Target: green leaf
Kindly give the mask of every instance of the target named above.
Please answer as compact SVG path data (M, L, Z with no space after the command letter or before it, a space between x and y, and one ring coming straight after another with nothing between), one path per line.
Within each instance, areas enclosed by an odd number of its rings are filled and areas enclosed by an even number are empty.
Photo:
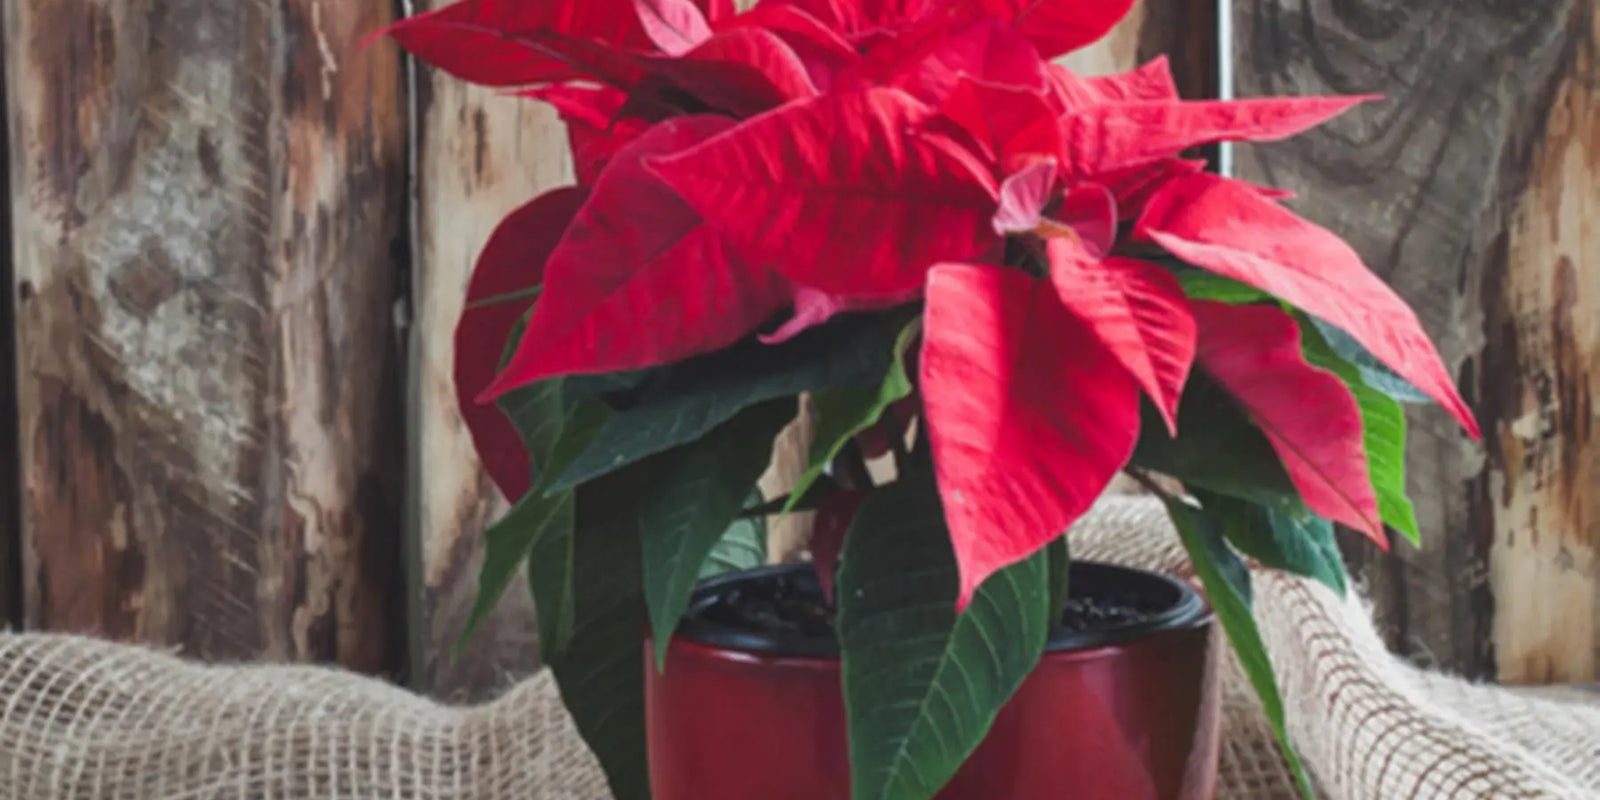
M1050 579L1050 618L1049 627L1052 631L1058 626L1070 593L1069 577L1071 561L1068 538L1064 535L1051 541L1047 546L1049 579Z
M1193 490L1204 508L1239 522L1226 528L1224 532L1228 540L1238 551L1268 567L1316 579L1343 596L1347 593L1347 575L1331 522L1314 514L1302 504L1266 507L1200 490Z
M1183 269L1178 272L1177 276L1186 295L1191 299L1214 301L1232 304L1246 304L1274 300L1273 296L1268 293L1254 287L1221 275L1199 269Z
M1226 391L1198 371L1192 376L1181 399L1178 414L1179 436L1170 438L1158 412L1148 401L1144 402L1141 435L1130 463L1134 467L1168 475L1188 485L1268 506L1300 502L1299 495L1272 444Z
M569 580L544 592L570 591L573 605L573 625L568 647L547 662L558 684L564 705L572 715L578 731L600 762L616 800L647 800L649 796L645 727L641 620L644 616L642 551L637 526L639 500L657 476L653 459L621 470L575 490L576 513ZM531 572L536 597L540 594L539 572Z
M770 461L775 437L798 413L794 398L783 398L749 408L701 438L655 457L658 479L649 487L639 506L639 524L643 550L645 595L654 637L658 668L664 668L668 646L690 599L691 592L711 552L737 517Z
M797 510L806 511L816 510L823 502L841 487L829 476L823 475L813 480L812 484L805 493L796 500L796 495L792 493L768 501L758 502L744 509L741 514L742 517L767 517Z
M1431 399L1381 362L1354 338L1344 331L1317 318L1306 315L1320 333L1321 337L1340 358L1354 366L1359 374L1361 382L1392 399L1404 403L1432 403Z
M798 480L782 513L789 513L811 485L835 459L852 438L876 424L890 405L908 396L913 387L905 366L905 356L912 342L921 330L921 318L917 317L904 327L893 343L892 361L880 384L874 387L845 387L820 391L813 396L816 428L809 450L809 468Z
M764 566L767 560L767 546L768 530L764 519L741 516L732 523L711 551L701 568L697 579L702 581L728 573L751 570Z
M1334 373L1346 383L1357 402L1362 419L1364 444L1369 473L1377 500L1381 520L1399 532L1415 546L1421 546L1420 532L1406 486L1406 453L1407 425L1404 408L1396 399L1364 381L1364 373L1332 347L1325 335L1327 326L1302 324L1302 348L1308 362Z
M1313 797L1312 786L1288 735L1283 704L1271 663L1252 612L1252 590L1248 568L1227 545L1225 530L1247 524L1249 520L1225 516L1226 508L1199 510L1175 498L1164 498L1171 517L1205 589L1212 608L1232 644L1246 675L1257 693L1284 754L1307 800Z
M550 491L569 488L649 456L695 440L735 416L740 410L772 399L842 387L870 387L879 382L891 363L892 343L903 322L877 315L856 315L810 330L783 344L770 346L751 339L720 351L670 366L639 388L632 403L619 411L586 451L549 486Z
M965 614L955 615L958 580L955 561L931 476L915 473L869 496L847 534L839 576L839 623L848 723L853 800L928 800L947 782L986 735L996 715L1038 662L1051 626L1049 556L1045 551L995 574L979 590Z
M563 380L558 378L507 394L500 405L521 434L535 466L535 485L501 518L485 529L486 549L473 608L454 650L457 654L495 608L523 562L530 561L530 570L549 573L538 585L550 588L564 584L559 576L569 569L573 510L569 492L546 494L539 483L552 471L538 469L539 464L557 468L580 453L609 416L609 409L596 401L581 402L570 414L563 413ZM547 658L563 648L571 628L571 602L565 592L534 597L541 651Z

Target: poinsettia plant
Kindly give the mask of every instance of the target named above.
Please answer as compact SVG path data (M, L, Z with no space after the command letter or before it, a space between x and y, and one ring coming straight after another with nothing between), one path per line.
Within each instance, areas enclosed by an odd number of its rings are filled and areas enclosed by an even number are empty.
M1162 491L1218 616L1280 727L1283 714L1250 612L1245 556L1343 587L1334 524L1387 544L1389 531L1417 535L1403 480L1404 401L1436 400L1475 436L1476 425L1414 314L1339 237L1291 213L1282 192L1217 175L1181 154L1213 142L1277 140L1313 127L1369 97L1181 101L1164 59L1117 76L1083 77L1051 60L1102 37L1127 11L1131 0L765 0L739 13L730 0L465 0L402 21L385 31L415 56L461 79L553 105L567 124L576 181L510 213L481 252L456 337L456 379L463 414L487 469L516 506L490 530L479 611L487 610L527 560L544 656L621 798L645 796L637 620L646 614L663 646L700 576L744 520L795 507L819 511L814 558L827 582L840 562L838 602L856 798L929 797L967 755L1045 646L1053 581L1065 533L1121 470ZM910 606L931 600L892 585L916 569L948 571L948 615L905 615L927 629L876 632L905 638L907 664L865 663L848 630L864 585ZM924 726L880 711L939 692L949 675L925 663L989 657L996 666L972 713ZM753 504L751 494L802 394L813 398L817 432L808 473L789 497ZM851 523L906 497L942 509L938 547L874 548L875 531ZM979 644L954 632L980 612L998 619L1006 636ZM864 458L891 451L903 480L877 487L861 467ZM912 758L922 789L890 789L882 776L897 773ZM851 681L869 668L900 677L865 693Z

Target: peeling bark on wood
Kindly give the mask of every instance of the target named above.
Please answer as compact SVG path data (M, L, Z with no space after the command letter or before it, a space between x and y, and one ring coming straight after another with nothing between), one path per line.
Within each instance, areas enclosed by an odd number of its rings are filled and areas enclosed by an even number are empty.
M482 469L458 411L452 383L452 339L467 283L479 251L503 215L545 190L573 181L564 128L545 105L470 86L441 72L418 65L418 197L411 372L413 462L408 523L418 565L410 590L419 603L412 624L412 658L419 688L450 699L480 698L537 667L537 644L530 593L517 581L457 659L450 654L462 632L477 593L484 528L506 510L506 503Z
M1470 0L1430 5L1391 0L1252 0L1235 4L1237 95L1380 91L1389 97L1288 143L1239 149L1238 175L1297 191L1299 211L1344 235L1415 306L1480 417L1488 447L1473 446L1437 408L1413 412L1409 483L1427 543L1421 552L1400 544L1392 557L1352 544L1352 555L1393 647L1420 661L1473 676L1529 681L1594 679L1600 597L1593 547L1600 539L1600 506L1591 497L1599 473L1588 378L1600 354L1595 223L1600 126L1596 126L1595 0L1545 0L1516 4Z
M357 50L361 37L390 17L386 4L293 0L276 3L191 0L5 0L17 321L26 619L30 626L175 645L195 657L335 662L363 672L395 671L403 651L399 562L400 364L391 315L399 291L396 258L404 221L404 123L400 63L392 52Z

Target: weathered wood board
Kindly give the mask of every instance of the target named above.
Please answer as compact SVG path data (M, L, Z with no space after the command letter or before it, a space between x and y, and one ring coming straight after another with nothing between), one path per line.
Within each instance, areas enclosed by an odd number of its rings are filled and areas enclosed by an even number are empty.
M458 411L452 381L454 328L476 256L503 215L545 190L572 182L564 127L545 105L470 86L421 64L417 68L418 163L410 401L412 462L408 522L415 551L411 592L415 598L411 654L418 688L452 699L479 698L538 665L530 594L520 581L511 585L494 613L456 659L451 652L462 633L477 592L484 529L507 508L504 500L482 469Z
M4 0L14 274L17 340L26 620L28 626L177 645L188 655L229 659L332 661L369 673L397 670L404 649L400 562L401 366L393 323L405 211L404 95L399 60L392 53L358 52L359 39L389 18L389 4L312 0Z
M1511 682L1592 681L1596 675L1600 597L1600 498L1600 455L1591 380L1600 360L1600 113L1595 0L1417 3L1400 0L1240 0L1234 4L1237 95L1380 92L1389 97L1288 143L1238 149L1238 175L1298 191L1297 209L1347 237L1415 308L1451 366L1485 430L1484 447L1472 444L1436 409L1413 412L1409 484L1427 542L1420 551L1399 543L1392 558L1357 545L1351 548L1393 646L1426 664Z

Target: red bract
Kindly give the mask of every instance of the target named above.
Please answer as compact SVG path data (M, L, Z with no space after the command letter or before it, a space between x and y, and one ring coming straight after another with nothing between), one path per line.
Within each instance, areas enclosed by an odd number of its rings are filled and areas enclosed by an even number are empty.
M679 58L650 59L647 63L654 74L662 75L712 108L739 117L756 115L788 101L815 97L818 92L799 56L777 35L763 29L746 27L717 33Z
M1041 159L1055 160L1061 150L1058 128L1053 123L1054 114L1041 93L1025 88L1003 86L963 77L954 85L941 104L940 114L971 135L980 155L999 165L1001 174L1012 174Z
M1241 307L1212 302L1195 302L1192 309L1199 328L1198 360L1207 373L1232 394L1271 442L1308 507L1316 513L1365 533L1381 546L1387 547L1364 451L1360 410L1354 398L1337 376L1308 364L1302 354L1299 327L1285 311L1269 306Z
M1049 59L1065 54L1098 40L1108 32L1126 15L1133 4L1133 0L970 0L973 4L994 17L1007 21L1034 44L1042 57Z
M1148 101L1167 102L1180 100L1178 91L1166 57L1159 57L1129 72L1103 76L1086 77L1078 75L1062 65L1049 63L1046 68L1047 95L1059 114L1100 104Z
M1051 284L1010 268L944 264L929 275L920 380L938 482L960 572L960 604L963 608L981 583L995 571L1031 555L1061 533L1090 506L1130 456L1139 430L1138 391L1130 375L1061 302Z
M675 361L725 346L748 334L786 303L790 290L775 274L742 261L686 204L641 165L647 156L678 152L729 128L734 123L724 117L692 116L662 122L618 154L594 186L593 193L547 261L545 288L519 345L503 373L481 394L485 401L516 387L554 376L629 370Z
M1335 97L1230 101L1146 101L1097 105L1067 114L1060 121L1063 150L1061 156L1064 173L1073 176L1091 176L1121 168L1142 165L1178 154L1188 148L1224 141L1268 141L1285 138L1325 122L1369 97Z
M439 9L403 19L384 31L413 55L470 83L506 87L590 77L622 87L632 86L640 76L628 53L647 51L651 46L631 0L582 0L578 2L518 2L511 0L462 0Z
M591 185L616 152L638 138L649 126L643 120L617 117L626 100L626 95L612 88L569 85L555 85L521 91L520 95L546 102L556 109L567 125L569 145L572 154L575 174L579 185Z
M1255 187L1208 174L1193 174L1169 182L1149 203L1136 231L1187 262L1264 290L1348 333L1390 368L1447 409L1473 437L1480 436L1477 425L1411 308L1363 264L1358 254L1336 235L1299 217L1263 195Z
M491 383L501 367L502 357L518 321L535 302L532 290L543 283L546 261L589 193L583 189L564 188L544 194L508 215L494 231L479 257L466 293L465 306L455 331L453 374L459 409L486 471L507 498L518 499L530 488L530 459L514 426L496 406L477 403L476 396Z
M1157 406L1173 435L1177 434L1177 406L1195 357L1196 327L1180 283L1169 271L1149 263L1126 258L1095 259L1073 242L1058 240L1049 242L1050 278L1062 303L1087 324L1090 333L1112 354Z
M951 28L940 25L929 25L868 53L857 80L861 85L898 87L929 104L939 104L962 79L971 79L993 84L1043 92L1044 86L1043 64L1029 42L1014 30L994 19L982 19Z
M893 89L874 89L789 104L682 153L653 160L650 167L751 263L770 265L799 285L862 300L901 298L919 288L929 267L940 260L970 260L992 247L997 239L989 226L997 189L987 171L946 139L919 134L918 128L932 112L907 94Z

